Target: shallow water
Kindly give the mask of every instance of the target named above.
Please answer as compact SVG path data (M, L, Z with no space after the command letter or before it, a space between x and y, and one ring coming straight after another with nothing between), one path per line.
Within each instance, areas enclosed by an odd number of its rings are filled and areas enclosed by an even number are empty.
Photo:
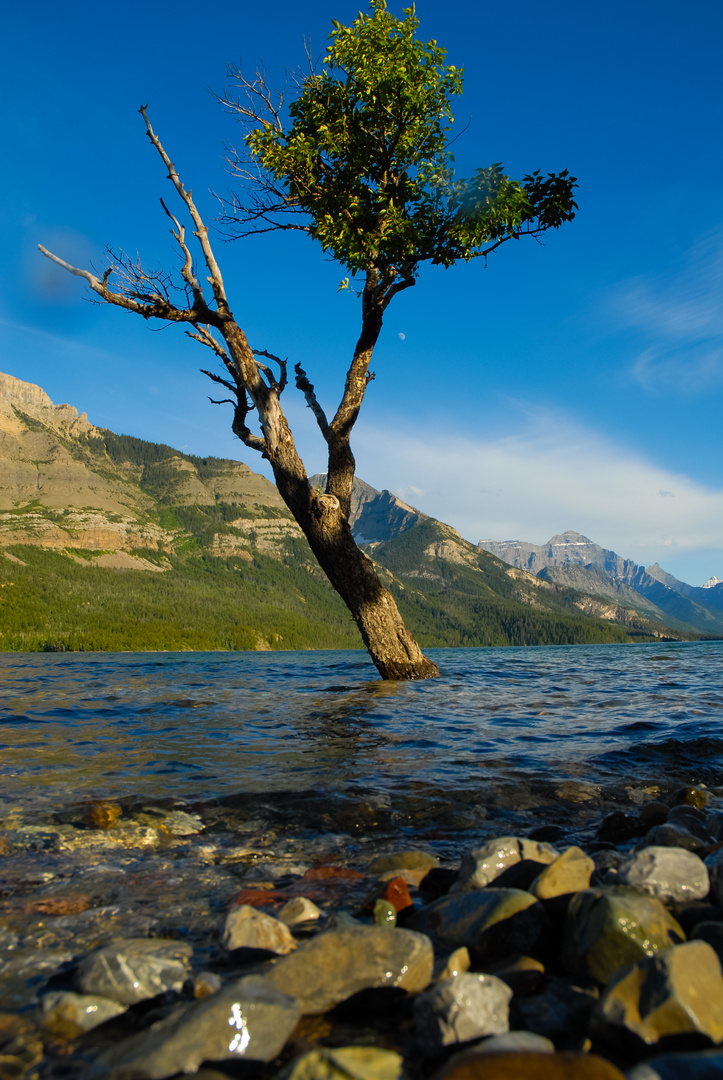
M494 820L516 828L543 820L564 820L573 807L583 830L599 810L684 784L723 785L723 642L639 645L429 650L442 671L441 679L410 684L382 683L362 652L105 654L0 654L0 817L21 807L26 819L40 820L66 806L93 799L174 801L188 806L211 802L256 808L270 821L302 829L346 831L407 828L451 835Z

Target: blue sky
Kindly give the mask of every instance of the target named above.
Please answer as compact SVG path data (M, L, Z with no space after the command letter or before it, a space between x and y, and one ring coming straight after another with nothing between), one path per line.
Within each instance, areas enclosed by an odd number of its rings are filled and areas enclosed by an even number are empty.
M423 270L418 285L395 299L372 367L376 373L354 441L359 476L455 526L468 538L523 539L538 543L571 527L645 565L655 562L694 585L723 572L723 479L720 450L723 397L723 96L720 83L723 11L719 0L519 3L506 5L419 0L420 37L437 39L465 74L465 92L456 104L456 167L461 174L500 160L511 175L566 168L579 177L579 216L544 242L509 244L489 259L450 269ZM149 265L175 265L175 254L158 198L175 196L136 111L142 104L207 219L217 212L209 189L227 190L222 144L241 135L209 91L226 89L226 63L263 64L272 86L303 61L304 38L320 56L333 18L352 22L359 5L343 0L280 1L273 5L178 2L62 5L44 1L14 6L4 15L0 128L5 160L0 207L0 368L87 412L92 422L198 453L236 457L261 470L262 461L231 436L228 415L207 402L214 390L198 370L210 356L174 327L155 332L135 316L88 303L86 286L43 260L35 248L40 242L71 262L103 268L106 242L141 255ZM329 409L335 407L359 322L355 298L336 291L343 273L307 238L292 234L216 245L234 312L253 344L302 363ZM295 389L285 402L310 474L324 467L323 446Z

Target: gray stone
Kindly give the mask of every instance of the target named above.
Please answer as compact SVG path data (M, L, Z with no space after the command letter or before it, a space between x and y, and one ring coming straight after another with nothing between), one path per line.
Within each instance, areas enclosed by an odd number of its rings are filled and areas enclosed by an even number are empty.
M54 1034L72 1038L82 1032L88 1031L127 1011L127 1006L97 995L80 995L72 992L54 991L44 995L41 1001L44 1028Z
M441 981L417 997L414 1003L414 1015L417 1038L423 1050L433 1054L448 1046L489 1035L496 1035L509 1031L509 1002L513 995L509 986L494 976L463 973L452 978Z
M464 892L482 889L507 869L524 860L530 860L544 864L548 864L554 861L561 853L548 843L532 841L522 838L508 836L493 839L480 846L465 853L461 862L459 878L452 887L451 892Z
M710 887L708 871L703 861L691 851L676 847L650 846L633 853L619 866L617 878L618 882L649 893L664 903L703 899L708 894Z
M287 925L279 920L249 905L238 905L231 910L226 919L222 936L222 947L228 951L243 948L264 949L284 956L296 948L296 943Z
M695 835L683 825L668 821L666 823L653 827L645 836L644 841L647 846L655 846L678 847L695 852L706 846L706 841Z
M516 1030L492 1036L475 1047L474 1052L482 1054L489 1053L520 1051L555 1053L555 1045L551 1040L542 1035L527 1030Z
M655 1056L631 1069L626 1075L627 1080L723 1080L723 1047L709 1050L694 1052L675 1052Z
M413 993L425 989L431 981L434 961L432 944L425 935L410 930L358 924L342 926L322 932L276 963L264 977L267 983L295 996L304 1015L323 1013L360 990L376 987L398 987Z
M178 1073L195 1072L203 1061L248 1059L269 1062L279 1054L298 1021L300 1014L296 1001L258 976L249 976L233 983L216 994L177 1008L172 1014L107 1050L95 1061L88 1074L90 1080L160 1080Z
M81 961L76 974L76 984L82 993L101 996L126 1005L150 998L168 990L180 990L189 972L189 963L192 947L184 942L147 938L129 938L118 940L90 954Z

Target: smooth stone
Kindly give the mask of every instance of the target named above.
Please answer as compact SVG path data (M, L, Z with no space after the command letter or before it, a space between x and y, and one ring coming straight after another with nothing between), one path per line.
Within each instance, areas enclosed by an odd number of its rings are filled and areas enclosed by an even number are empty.
M471 965L471 961L468 949L464 946L454 950L447 956L435 963L434 978L440 980L455 977L460 974L468 971Z
M483 1054L514 1051L521 1052L555 1053L554 1043L546 1037L527 1030L516 1030L489 1037L473 1049L472 1053Z
M549 919L542 905L527 891L510 889L485 889L476 891L448 894L412 916L406 925L430 935L441 943L453 947L468 946L476 963L497 959L515 953L534 953L538 946L547 947L550 929Z
M266 1062L273 1060L281 1051L300 1018L300 1011L294 998L278 990L260 976L248 976L233 983L212 996L179 1007L170 1015L107 1050L98 1057L86 1075L92 1080L160 1080L178 1073L195 1072L203 1061L251 1059Z
M508 836L493 839L480 846L465 853L462 860L458 878L449 892L464 892L482 889L509 867L524 860L531 860L548 865L561 854L549 843Z
M642 831L647 831L657 825L664 823L667 819L670 809L666 804L657 801L653 801L642 806L639 812L639 819Z
M344 1047L315 1049L293 1061L277 1075L276 1080L403 1080L403 1058L394 1051L368 1046L350 1046Z
M694 852L698 851L706 846L706 842L694 834L686 827L668 820L663 824L655 826L645 835L644 841L647 846L679 847Z
M648 1045L657 1043L662 1037L694 1034L707 1036L714 1044L723 1040L723 976L718 958L711 946L702 941L692 941L674 947L625 968L608 985L592 1019L592 1030L604 1038L617 1042L623 1032L630 1032Z
M381 898L376 900L373 910L373 919L375 924L383 926L387 925L392 927L396 926L397 918L397 911L394 905L389 901Z
M709 944L715 951L723 968L723 922L705 921L697 924L694 928L689 940L702 940Z
M677 789L670 798L671 805L676 806L685 805L699 809L703 809L709 800L709 793L701 788L693 787Z
M708 895L710 884L708 872L704 862L691 851L676 847L650 846L633 853L618 867L617 882L644 891L665 903L702 899Z
M83 994L99 995L122 1004L130 1005L169 990L180 990L189 973L189 961L193 951L191 946L183 942L148 938L129 938L118 940L86 956L79 965L76 975L76 985Z
M320 908L312 901L306 897L301 896L292 898L280 908L277 919L288 926L296 926L306 922L318 920L323 914Z
M283 922L249 905L240 905L229 911L225 923L221 943L226 952L242 948L247 948L267 950L284 956L298 947L287 925Z
M634 1067L626 1074L627 1080L723 1080L723 1049L716 1048L709 1050L694 1052L676 1052L657 1055Z
M82 1032L89 1031L110 1019L127 1011L128 1006L97 995L80 995L72 992L54 991L45 994L41 1000L43 1019L43 1027L54 1035L72 1039Z
M437 1053L445 1047L489 1035L501 1034L509 1030L509 1003L512 997L512 989L495 976L461 973L455 977L441 981L417 997L414 1003L414 1016L417 1039L423 1050L431 1054Z
M471 1052L453 1056L433 1080L625 1080L624 1075L611 1063L597 1055L568 1052L556 1053L533 1051L482 1053Z
M623 966L657 953L685 940L684 932L659 900L626 887L602 887L581 891L574 896L569 906L564 924L562 958L564 966L574 974L587 974L604 985Z
M595 868L595 863L578 847L573 846L567 849L538 875L531 884L528 891L539 900L550 899L583 890L589 886L591 876Z
M325 1012L358 991L374 987L398 987L413 993L426 989L432 979L434 956L431 941L423 934L404 929L350 924L322 932L276 963L264 977L267 983L295 996L304 1015L312 1015Z
M721 849L707 856L705 860L705 865L709 875L711 890L711 895L713 902L719 905L723 905L723 849Z
M417 850L408 850L390 854L378 856L369 864L368 873L373 876L379 876L389 871L398 870L412 870L437 868L438 864L437 858L429 853Z

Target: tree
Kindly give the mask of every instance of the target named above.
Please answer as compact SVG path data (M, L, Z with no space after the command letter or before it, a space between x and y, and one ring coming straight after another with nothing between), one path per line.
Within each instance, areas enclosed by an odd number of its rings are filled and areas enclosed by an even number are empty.
M426 678L439 673L403 624L391 594L381 585L371 561L352 538L349 515L355 464L349 440L372 375L370 364L387 307L397 294L413 286L423 262L448 267L457 261L486 256L508 240L539 235L575 217L574 176L536 171L517 182L504 175L501 163L478 170L469 181L455 179L447 136L452 122L451 99L461 92L461 72L444 64L445 52L434 40L424 44L414 37L419 23L411 7L400 20L387 12L385 0L371 0L370 10L348 27L335 22L322 66L298 77L288 109L281 95L273 95L259 71L251 80L233 68L238 97L228 93L220 100L245 126L243 149L229 158L243 189L226 204L225 223L240 235L283 229L302 229L346 269L361 298L361 326L336 414L329 420L304 369L295 364L295 384L305 397L329 450L325 492L312 490L280 402L287 383L287 363L265 350L253 349L233 315L206 226L150 122L146 107L140 108L149 137L189 215L206 268L211 297L197 275L184 227L162 201L183 260L180 286L186 302L181 307L172 299L174 283L170 274L146 272L141 264L113 251L103 278L72 266L40 246L41 252L71 273L84 278L102 300L150 319L186 324L188 335L213 351L226 368L224 375L204 372L232 393L234 434L269 461L281 496L303 531L321 567L350 610L376 668L384 679ZM252 410L260 422L260 435L248 426Z

